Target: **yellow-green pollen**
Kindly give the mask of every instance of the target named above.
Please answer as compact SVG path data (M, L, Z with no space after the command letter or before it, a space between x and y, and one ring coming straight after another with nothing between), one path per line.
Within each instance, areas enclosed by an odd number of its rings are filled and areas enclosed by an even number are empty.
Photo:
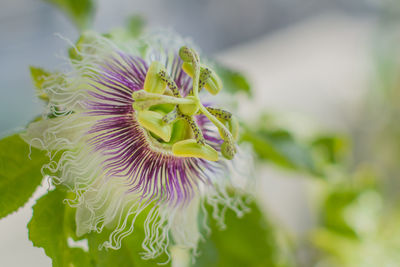
M135 91L132 96L135 102L132 104L137 113L137 119L140 125L148 131L154 139L163 144L170 145L173 155L180 157L194 157L201 158L212 161L218 161L218 154L216 150L207 144L199 127L194 118L195 115L204 114L218 129L221 137L224 141L221 147L221 152L224 157L228 159L232 159L236 152L236 147L235 143L238 133L238 123L236 119L230 112L217 108L203 106L199 98L199 91L204 87L209 92L215 96L222 88L222 84L221 80L213 70L205 65L201 64L198 54L192 49L187 47L182 47L179 52L180 57L184 62L182 68L192 79L193 83L192 89L186 97L182 97L174 80L170 77L162 63L155 61L149 67L145 80L143 90Z

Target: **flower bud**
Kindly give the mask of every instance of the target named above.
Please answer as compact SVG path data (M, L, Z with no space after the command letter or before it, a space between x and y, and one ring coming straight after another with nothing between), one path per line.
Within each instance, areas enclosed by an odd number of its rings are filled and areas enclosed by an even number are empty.
M195 139L188 139L186 140L180 141L175 143L172 147L172 151L175 156L182 157L193 157L202 158L211 161L218 161L218 152L210 146L206 144L202 144L198 143Z
M161 63L157 61L153 61L150 66L147 73L144 84L144 91L152 93L163 94L166 88L167 84L167 83L160 78L158 74L160 71L164 69L164 65Z
M166 142L169 142L171 138L172 130L172 126L170 125L166 125L162 120L164 114L155 111L145 110L143 111L139 111L137 114L137 119L141 126L153 133L159 137Z

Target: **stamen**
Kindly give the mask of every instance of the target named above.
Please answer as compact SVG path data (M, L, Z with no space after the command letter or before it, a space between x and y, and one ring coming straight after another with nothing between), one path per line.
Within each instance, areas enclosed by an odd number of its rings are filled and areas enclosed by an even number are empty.
M199 98L199 90L204 87L212 94L216 94L222 89L222 83L219 77L208 67L200 64L200 59L196 51L188 47L181 47L179 54L181 58L184 62L182 66L183 70L192 78L192 88L188 95L183 98L176 83L170 76L163 65L156 61L151 64L146 75L146 80L144 86L144 90L135 91L131 96L135 100L132 105L134 109L139 111L139 122L148 130L159 136L165 141L170 140L171 136L170 128L163 128L163 126L170 125L171 127L181 118L185 120L190 127L197 143L196 150L206 146L205 140L202 132L193 117L194 115L203 114L218 128L221 137L224 141L221 147L221 151L224 156L229 159L233 158L236 151L234 140L237 138L237 121L232 121L232 114L221 109L209 107L204 107ZM175 105L174 109L166 115L154 111L142 113L155 105L170 104ZM167 85L174 96L167 95L165 90ZM190 142L185 144L193 148L193 146ZM181 153L175 155L180 156L186 153ZM186 141L184 140L178 140L177 142Z

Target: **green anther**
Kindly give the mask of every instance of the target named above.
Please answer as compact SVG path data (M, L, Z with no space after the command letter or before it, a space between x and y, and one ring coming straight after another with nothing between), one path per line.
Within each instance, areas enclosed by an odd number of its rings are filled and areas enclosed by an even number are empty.
M164 70L165 68L163 64L157 61L153 61L150 66L147 73L144 84L144 90L147 92L159 94L163 94L166 88L167 84L164 80L160 78L158 74L159 72Z
M188 139L186 140L180 141L175 143L172 147L172 152L175 156L182 157L191 157L202 158L211 161L218 161L218 152L210 146L206 144L202 144L198 143L195 139Z
M234 144L230 142L226 141L225 140L221 146L221 152L224 157L230 160L233 159L233 158L236 153L236 149Z
M141 111L137 112L137 119L140 125L146 129L159 137L166 142L169 142L171 138L172 130L172 125L166 125L162 120L164 114L155 111L143 110L145 111Z
M204 85L205 89L213 95L215 95L219 93L223 86L222 82L218 75L212 70L209 68L204 66L204 65L202 66L201 67L201 72L206 73L208 73L208 78ZM194 73L194 69L192 63L187 62L183 62L182 69L191 77L193 77ZM200 85L199 88L201 88Z
M184 99L189 99L193 100L193 103L191 104L180 104L178 105L180 112L181 112L185 115L191 116L197 113L199 109L199 106L194 96L188 96Z

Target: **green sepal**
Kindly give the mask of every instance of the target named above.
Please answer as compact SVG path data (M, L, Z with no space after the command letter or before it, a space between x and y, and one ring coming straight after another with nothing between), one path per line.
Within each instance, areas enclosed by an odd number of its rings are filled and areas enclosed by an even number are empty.
M30 66L30 71L31 77L37 93L37 96L41 99L47 101L49 100L47 94L44 92L43 87L44 84L47 79L51 74L51 73L46 71L43 69L38 67Z
M75 47L70 47L68 50L68 54L70 59L74 61L80 61L83 59L81 55L83 51L87 54L95 54L97 49L88 45L96 40L96 38L89 32L84 32L79 38L75 44Z

